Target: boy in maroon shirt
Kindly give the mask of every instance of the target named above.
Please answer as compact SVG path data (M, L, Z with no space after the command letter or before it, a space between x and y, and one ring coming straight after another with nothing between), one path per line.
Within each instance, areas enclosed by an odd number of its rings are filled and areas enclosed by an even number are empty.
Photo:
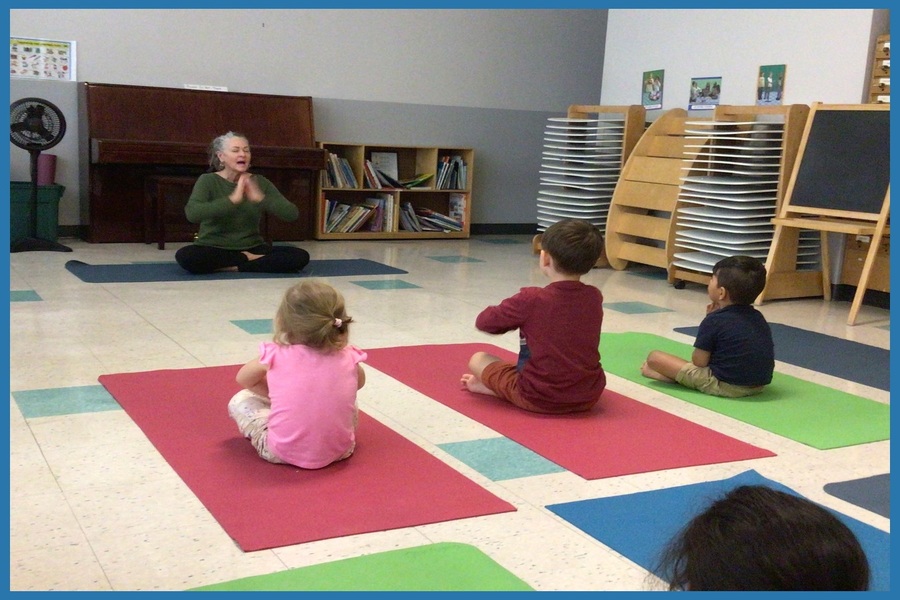
M565 219L550 226L541 236L540 269L551 281L545 288L528 287L497 305L487 307L476 318L476 328L498 335L518 328L521 347L518 365L504 362L499 357L483 352L476 352L467 363L471 372L462 375L461 382L470 392L496 396L526 410L539 413L560 414L590 410L597 402L607 383L600 363L599 342L603 313L601 292L595 287L581 282L581 277L591 270L603 251L603 236L590 222L574 219Z

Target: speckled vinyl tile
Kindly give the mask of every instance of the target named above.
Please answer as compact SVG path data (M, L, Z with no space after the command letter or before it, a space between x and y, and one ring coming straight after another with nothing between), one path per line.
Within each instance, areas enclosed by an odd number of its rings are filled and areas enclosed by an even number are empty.
M890 520L825 493L824 484L890 472L890 441L819 451L612 375L607 387L651 406L776 453L776 457L678 469L588 481L568 471L511 473L503 463L517 458L494 452L498 465L475 467L450 451L480 443L509 444L501 435L366 365L367 384L359 393L360 408L487 490L515 506L517 511L318 541L251 553L241 551L125 412L120 409L69 414L31 413L12 397L24 392L97 386L100 374L241 364L257 355L259 342L271 337L271 320L290 279L88 285L63 268L70 258L89 263L171 262L181 243L169 243L162 252L151 244L94 244L66 239L73 253L13 253L10 257L10 291L34 293L40 300L10 302L10 590L178 590L385 551L446 541L471 544L536 589L546 591L643 591L665 587L645 570L547 510L551 504L624 495L722 479L750 469L883 531L890 531ZM354 240L301 242L314 259L364 258L406 270L404 276L325 278L343 293L352 319L350 342L362 349L423 344L488 343L516 352L518 334L488 335L474 329L479 312L526 287L547 285L528 235L490 235L461 240ZM646 331L690 344L691 339L672 330L698 325L708 303L705 286L693 283L678 291L656 270L638 266L634 270L593 269L582 280L601 289L606 302L603 332ZM845 325L850 303L805 299L767 303L757 308L771 321L890 349L890 311L864 305L855 328ZM890 393L781 363L782 372L889 404ZM263 502L247 511L266 509Z

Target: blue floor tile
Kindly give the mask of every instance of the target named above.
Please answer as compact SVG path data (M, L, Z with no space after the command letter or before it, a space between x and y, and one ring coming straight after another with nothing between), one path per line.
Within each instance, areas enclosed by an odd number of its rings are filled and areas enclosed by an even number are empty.
M18 302L41 301L43 300L35 291L31 290L21 290L17 291L10 291L10 302Z
M120 406L102 385L83 386L19 391L13 391L12 395L24 417L29 418L121 410Z
M645 303L636 301L634 302L620 302L604 303L603 308L627 314L643 314L650 313L673 312L669 309Z
M233 320L230 322L250 334L269 334L273 332L273 323L272 319L248 319L244 320Z
M372 290L408 289L421 287L402 280L370 280L366 281L356 281L350 282L356 285Z
M440 444L440 448L493 481L498 481L545 474L564 472L564 468L548 460L519 444L505 437Z
M464 256L431 256L427 258L429 258L436 261L446 263L473 263L486 262L480 259L477 259Z

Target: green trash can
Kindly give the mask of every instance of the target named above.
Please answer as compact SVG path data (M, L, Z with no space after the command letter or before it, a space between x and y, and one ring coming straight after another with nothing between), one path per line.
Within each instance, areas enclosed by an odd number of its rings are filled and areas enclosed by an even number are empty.
M64 186L56 184L38 185L37 206L37 220L36 237L49 241L56 242L58 238L58 224L59 202L65 190ZM13 244L32 235L30 209L32 186L30 182L11 181L10 186L10 242Z

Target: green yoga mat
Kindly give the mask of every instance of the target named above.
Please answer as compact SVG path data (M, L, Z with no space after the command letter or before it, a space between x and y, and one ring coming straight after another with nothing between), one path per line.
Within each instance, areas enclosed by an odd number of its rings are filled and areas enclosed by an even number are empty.
M331 562L195 588L198 591L529 591L534 589L472 545L448 542L390 551Z
M771 383L762 394L742 399L728 399L711 396L674 384L660 382L644 377L640 372L640 367L651 350L659 350L689 359L693 350L692 346L652 334L631 333L602 333L600 347L602 365L606 372L644 385L669 395L818 449L830 449L890 439L890 409L888 405L784 374L775 372Z

